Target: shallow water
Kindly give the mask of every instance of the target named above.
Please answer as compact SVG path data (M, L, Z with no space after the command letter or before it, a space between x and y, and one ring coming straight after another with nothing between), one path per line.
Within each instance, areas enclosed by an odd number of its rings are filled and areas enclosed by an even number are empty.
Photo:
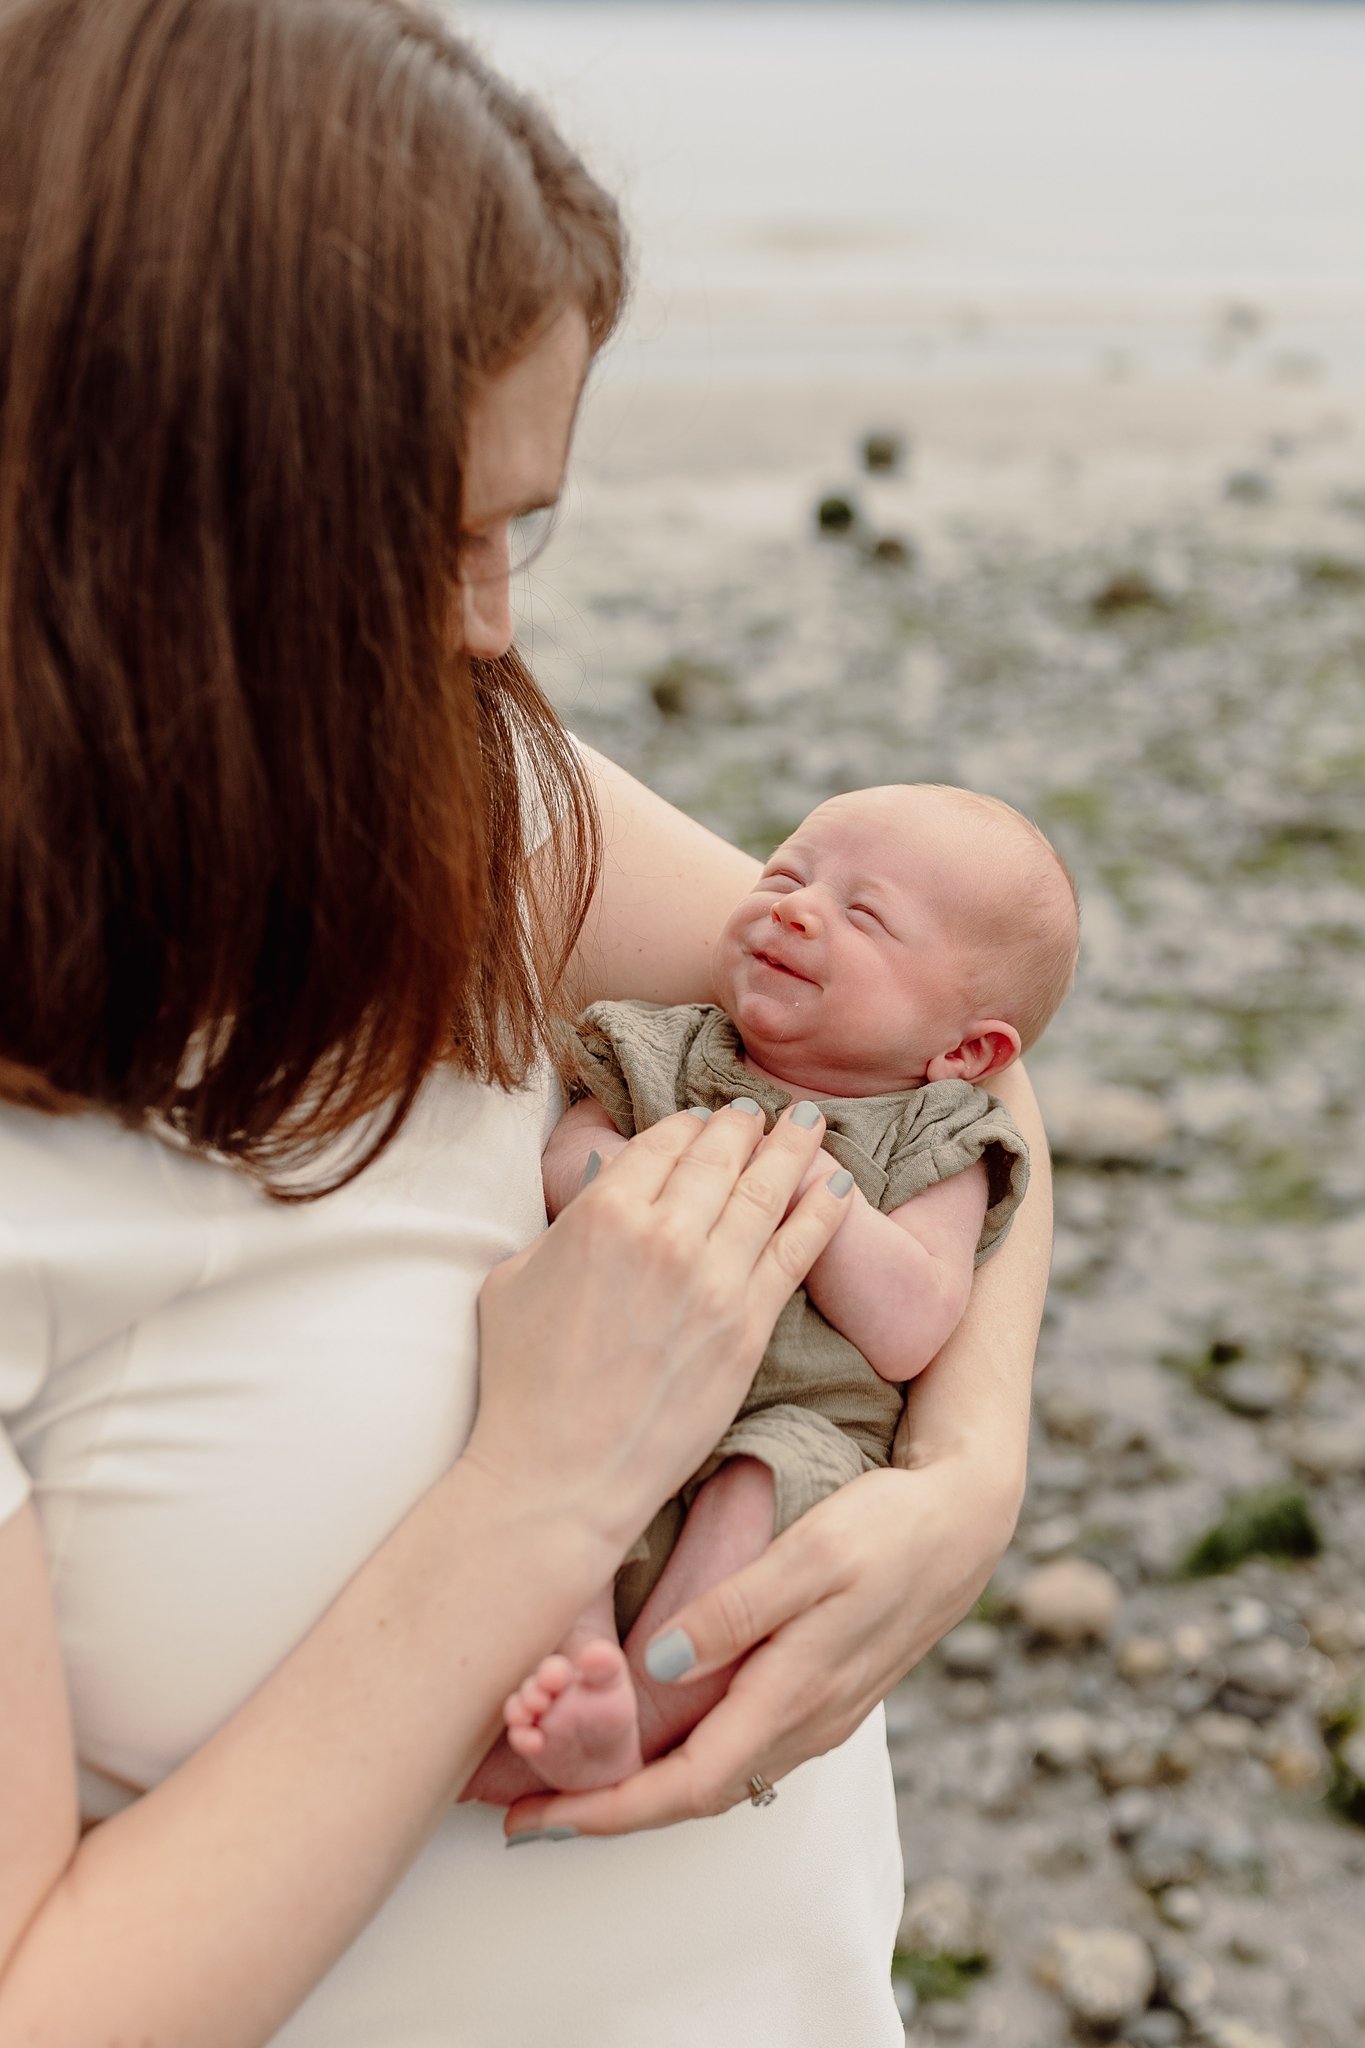
M877 4L589 4L502 0L462 9L462 17L503 70L541 95L627 209L639 248L639 293L617 372L654 381L808 379L815 374L884 373L948 346L982 364L1074 364L1092 355L1096 340L1142 341L1149 360L1177 366L1190 355L1188 308L1231 299L1269 308L1280 349L1309 350L1337 372L1365 367L1365 9L1352 6Z

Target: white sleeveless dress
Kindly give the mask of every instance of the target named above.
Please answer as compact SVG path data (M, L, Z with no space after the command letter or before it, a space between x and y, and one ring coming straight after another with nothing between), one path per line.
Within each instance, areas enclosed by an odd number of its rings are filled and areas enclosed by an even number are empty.
M554 1108L545 1076L514 1096L439 1074L391 1150L352 1187L296 1209L266 1202L238 1174L92 1116L58 1120L0 1107L0 1519L33 1489L51 1565L88 1817L102 1817L177 1766L253 1690L460 1449L476 1407L476 1293L485 1272L544 1227L538 1158ZM902 2041L887 1971L901 1900L900 1850L880 1710L840 1749L791 1775L775 1805L624 1840L536 1845L507 1855L495 1811L455 1808L387 1904L275 2040L279 2048L891 2048Z

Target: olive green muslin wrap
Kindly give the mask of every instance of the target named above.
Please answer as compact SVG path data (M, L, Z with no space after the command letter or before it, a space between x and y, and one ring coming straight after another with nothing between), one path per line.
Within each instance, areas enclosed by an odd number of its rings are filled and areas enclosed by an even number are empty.
M617 1579L617 1619L624 1634L664 1568L695 1490L730 1456L751 1456L770 1466L775 1484L775 1531L783 1530L820 1499L863 1471L886 1466L903 1402L902 1388L883 1379L799 1290L785 1306L736 1420L680 1495L663 1506L628 1557ZM988 1172L988 1206L976 1256L978 1264L1001 1242L1028 1184L1027 1147L1001 1102L985 1091L963 1082L942 1080L909 1091L858 1098L813 1096L826 1120L825 1149L850 1172L866 1200L885 1213L982 1159ZM586 1010L565 1050L576 1094L593 1094L626 1137L687 1106L721 1107L743 1094L757 1100L771 1122L793 1097L745 1069L739 1036L727 1013L713 1006L602 1002Z

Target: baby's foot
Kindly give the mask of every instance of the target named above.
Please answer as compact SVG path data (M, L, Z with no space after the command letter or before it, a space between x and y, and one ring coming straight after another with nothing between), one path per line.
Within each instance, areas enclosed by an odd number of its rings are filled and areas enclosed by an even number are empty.
M600 1637L584 1643L573 1655L551 1654L503 1705L509 1745L553 1788L565 1791L583 1791L615 1783L642 1765L637 1699L624 1654L618 1645Z

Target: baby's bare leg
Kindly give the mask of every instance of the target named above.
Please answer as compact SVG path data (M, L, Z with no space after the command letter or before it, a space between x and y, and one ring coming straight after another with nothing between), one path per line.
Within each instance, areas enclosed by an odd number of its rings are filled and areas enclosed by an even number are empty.
M561 1791L584 1791L617 1782L641 1766L639 1716L634 1683L616 1635L612 1591L608 1586L586 1608L559 1646L504 1703L508 1746L548 1785Z
M643 1663L649 1641L689 1600L760 1556L773 1537L774 1491L771 1469L756 1459L742 1457L728 1460L700 1489L687 1516L681 1536L659 1580L627 1637L625 1649L639 1695L641 1736L645 1756L653 1758L678 1744L726 1692L736 1664L689 1684L663 1684L651 1679Z
M505 1805L546 1783L562 1790L586 1790L614 1782L679 1743L725 1693L735 1665L688 1685L660 1684L644 1671L644 1652L651 1637L690 1599L760 1555L772 1538L774 1503L772 1473L757 1459L729 1459L698 1492L674 1551L627 1639L625 1653L617 1646L610 1588L604 1589L579 1618L556 1654L546 1660L505 1704L506 1736L484 1761L461 1797Z

